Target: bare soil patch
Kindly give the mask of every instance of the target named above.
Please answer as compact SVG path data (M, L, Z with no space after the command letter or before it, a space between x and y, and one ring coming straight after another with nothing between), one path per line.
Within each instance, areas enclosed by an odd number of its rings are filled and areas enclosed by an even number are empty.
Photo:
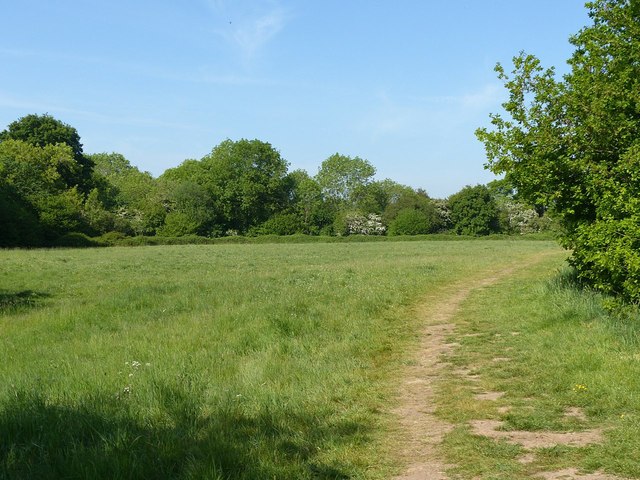
M474 397L476 400L495 401L503 397L504 396L504 392L480 392L482 393L475 394Z
M581 408L577 407L571 407L567 409L566 409L564 413L564 417L568 418L572 418L576 419L580 421L584 421L588 420L584 412Z
M578 432L519 431L511 431L499 430L503 426L505 422L494 420L473 420L470 424L474 433L494 439L504 440L510 443L518 444L528 449L552 447L556 445L563 445L579 447L602 442L603 438L602 429L595 429Z
M577 469L572 468L554 472L544 472L539 474L536 478L547 480L625 480L620 477L610 475L599 472L583 474L579 473Z

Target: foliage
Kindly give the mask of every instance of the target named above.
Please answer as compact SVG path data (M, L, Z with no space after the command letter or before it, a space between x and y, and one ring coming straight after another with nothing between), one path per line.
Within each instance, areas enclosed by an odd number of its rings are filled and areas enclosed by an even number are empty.
M102 243L82 233L74 232L66 233L62 235L55 240L54 245L58 247L83 248L103 246Z
M464 187L462 190L449 197L448 202L453 229L457 234L468 235L485 235L498 232L499 228L498 219L498 212L496 204L487 187L482 185Z
M352 195L354 204L356 209L363 212L379 214L384 216L385 209L392 203L397 201L398 197L405 191L412 191L411 187L406 186L389 179L379 181L373 181L355 187Z
M553 221L549 215L540 216L536 210L523 204L508 200L504 200L498 203L498 207L501 216L500 227L501 230L508 233L527 234L549 231L553 228Z
M411 208L407 208L400 211L395 217L389 226L389 235L415 235L431 233L431 226L429 217L421 210Z
M324 200L320 184L304 170L296 170L288 174L288 178L291 185L291 204L290 208L298 217L298 221L301 225L298 231L302 233L311 234L319 234L322 229L333 222L334 214Z
M41 223L40 225L37 209L23 197L17 193L15 187L0 181L0 224L2 227L0 230L0 247L39 246L42 242Z
M499 221L499 231L511 234L528 234L548 231L553 228L554 224L550 216L545 214L545 209L540 207L537 209L521 202L518 197L517 193L511 184L505 178L487 183L487 188L495 201L498 209Z
M352 207L355 206L356 200L353 193L359 188L365 185L369 184L376 171L374 167L366 160L356 157L350 157L336 153L323 161L315 178L320 186L325 197L331 201L339 204L345 203Z
M168 212L165 218L164 224L159 230L159 234L165 236L200 235L210 234L214 224L213 202L206 188L194 182L185 181L173 184L168 196Z
M165 221L167 199L158 182L147 172L142 172L128 161L123 155L116 153L101 153L88 156L95 164L95 172L107 181L107 185L100 190L101 200L106 207L110 207L117 217L115 221L114 228L124 233L140 234L153 234Z
M72 152L73 162L65 162L57 164L57 171L68 187L76 187L82 192L88 193L91 186L91 176L94 163L84 155L79 135L76 129L62 122L47 114L43 115L30 114L11 123L6 130L0 132L0 143L9 140L17 140L22 141L30 145L43 148L48 146L61 144L69 146Z
M576 231L574 239L574 252L571 262L575 267L580 278L596 288L607 293L616 294L635 300L640 299L640 217L636 216L615 221L597 220L592 223L579 226Z
M503 105L508 116L492 115L493 130L479 129L476 134L485 143L489 168L496 173L505 173L523 199L535 205L543 205L556 212L564 228L563 245L573 250L572 260L581 278L597 288L616 292L630 300L640 301L640 293L632 287L638 280L632 240L623 239L615 243L616 255L609 254L603 233L632 234L640 216L640 205L637 199L640 193L640 50L640 9L637 3L624 0L597 0L587 4L593 22L570 39L576 50L568 61L572 71L557 81L553 69L543 69L536 57L522 53L514 59L514 69L509 76L500 64L496 69L509 92L509 100Z
M367 215L357 212L346 212L338 218L341 223L336 224L336 233L340 235L384 235L386 232L386 228L382 222L381 216L376 214L367 214Z
M262 235L291 235L304 232L307 228L301 220L300 216L294 213L277 213L260 225L249 230L248 234L251 236Z
M34 230L31 234L25 231L25 226L15 226L16 218L8 222L6 234L14 238L7 243L19 242L16 245L31 245L51 242L58 236L70 231L86 231L88 226L82 215L83 197L75 187L69 188L61 172L73 169L75 165L71 148L63 144L37 146L18 140L9 139L0 142L0 187L3 191L5 204L16 209L15 214Z
M389 201L384 211L383 217L384 221L391 228L390 233L397 235L401 235L435 233L444 229L445 225L435 203L422 191L415 191L409 187L405 187L401 190L397 190L395 195ZM418 213L408 213L412 210ZM399 216L403 217L398 220Z
M215 216L215 230L222 232L231 229L244 233L251 227L262 223L275 213L283 209L288 203L290 198L291 182L287 174L288 164L270 144L256 140L243 139L238 141L225 140L213 149L211 153L199 161L189 159L176 168L167 170L159 179L176 183L188 181L199 185L207 190Z

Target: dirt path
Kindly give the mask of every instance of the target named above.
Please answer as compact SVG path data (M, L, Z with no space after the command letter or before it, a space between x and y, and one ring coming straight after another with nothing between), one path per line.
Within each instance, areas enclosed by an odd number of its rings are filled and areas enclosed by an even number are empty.
M463 301L475 290L489 286L521 269L540 261L545 254L540 254L535 258L529 258L515 266L496 271L490 271L479 277L454 284L445 290L429 296L418 308L417 314L424 318L424 328L420 334L420 341L415 360L415 364L407 368L403 381L402 392L397 408L393 411L398 417L400 429L402 433L400 454L403 461L409 467L395 480L447 480L445 472L447 466L438 457L437 446L453 426L435 417L435 383L444 366L441 362L442 355L450 351L456 344L446 344L446 339L452 332L455 327L452 320Z

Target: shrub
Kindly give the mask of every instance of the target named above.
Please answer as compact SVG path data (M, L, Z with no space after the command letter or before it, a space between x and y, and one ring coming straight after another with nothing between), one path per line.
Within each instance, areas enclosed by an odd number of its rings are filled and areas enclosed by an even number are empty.
M491 233L495 233L499 231L498 211L496 204L487 187L483 185L478 185L474 186L467 186L449 198L450 219L453 225L453 229L457 234L468 235L487 235Z
M111 246L118 244L128 237L124 234L118 231L112 231L104 234L96 238L95 240L103 244Z
M65 234L55 240L54 246L59 247L83 248L103 246L105 245L99 241L88 236L82 233L74 232L69 233Z
M576 269L579 278L598 289L605 292L619 295L627 300L639 302L640 298L640 222L638 218L628 218L620 220L600 220L588 225L583 225L578 228L575 236L574 251L570 262Z
M280 213L276 214L260 225L251 229L248 233L249 236L264 235L291 235L302 232L305 229L303 223L298 215L291 213Z
M400 211L392 222L389 227L389 235L414 235L431 233L432 229L429 219L425 213L419 210L411 208Z

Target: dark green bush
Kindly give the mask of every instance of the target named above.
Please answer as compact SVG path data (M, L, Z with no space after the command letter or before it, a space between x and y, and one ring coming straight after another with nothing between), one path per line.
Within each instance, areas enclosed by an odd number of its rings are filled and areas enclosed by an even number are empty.
M450 217L455 233L465 235L486 235L499 232L499 214L497 206L487 187L482 185L464 187L463 189L450 197L448 203L450 211Z
M422 211L411 208L400 211L396 216L389 226L389 235L411 235L426 234L431 232L433 227L430 224L429 219L426 214Z
M298 215L291 213L278 213L273 216L258 226L249 230L249 236L268 235L291 235L302 232L305 229L303 223Z
M65 234L55 240L54 246L59 247L83 248L105 246L105 244L100 242L96 239L90 237L85 234L76 232L72 232Z

